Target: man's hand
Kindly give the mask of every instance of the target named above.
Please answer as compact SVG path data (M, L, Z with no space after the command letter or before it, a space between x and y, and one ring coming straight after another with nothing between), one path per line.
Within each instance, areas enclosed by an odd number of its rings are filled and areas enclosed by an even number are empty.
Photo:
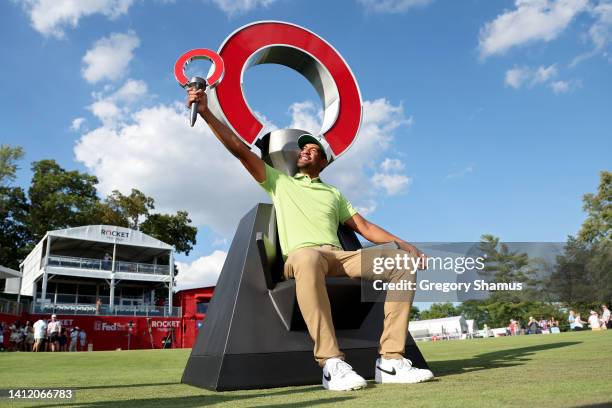
M215 135L224 146L236 157L237 157L250 174L260 183L266 180L265 167L264 162L254 153L236 135L227 125L223 123L208 109L207 96L204 90L197 90L189 87L188 91L187 106L191 107L192 103L198 102L198 112L209 126Z
M404 241L398 242L400 249L409 252L413 256L419 258L418 269L423 270L427 268L427 256L417 248L415 246Z
M207 96L203 89L196 90L195 88L188 88L187 107L191 107L192 103L198 102L198 113L203 116L208 109Z

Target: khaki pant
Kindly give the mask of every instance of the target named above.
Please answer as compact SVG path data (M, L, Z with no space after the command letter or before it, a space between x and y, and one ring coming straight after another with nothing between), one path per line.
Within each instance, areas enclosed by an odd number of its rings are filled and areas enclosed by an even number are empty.
M372 278L372 262L365 262L362 266L362 250L354 251L346 251L331 245L324 245L297 249L288 254L284 269L285 279L295 278L296 284L296 298L310 335L314 342L314 357L321 367L327 359L335 357L344 359L344 354L339 350L331 315L331 310L325 282L325 276L336 277L347 276L353 278ZM410 309L414 296L414 291L403 291L399 298L395 292L391 301L388 293L384 308L384 328L380 339L379 352L383 357L397 359L403 357L407 334ZM395 269L375 277L386 282L396 282L403 280L416 282L416 275L405 269Z

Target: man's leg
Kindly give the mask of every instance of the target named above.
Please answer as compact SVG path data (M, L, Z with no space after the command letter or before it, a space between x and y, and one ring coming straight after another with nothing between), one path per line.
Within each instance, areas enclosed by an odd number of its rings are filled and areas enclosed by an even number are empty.
M415 292L406 290L387 293L384 309L384 327L380 339L379 352L385 359L402 359L404 354L408 328L409 315ZM352 278L375 279L396 283L401 281L416 282L416 275L410 268L389 270L379 275L373 274L373 258L380 255L376 250L345 251L332 248L330 252L335 260L329 260L329 276L348 276ZM405 254L404 250L398 253Z
M310 247L295 250L290 253L285 263L284 271L285 279L295 278L296 284L296 294L299 307L311 337L314 342L314 357L322 368L326 360L334 357L343 359L344 355L339 349L332 321L330 303L326 288L325 277L328 271L328 262L319 250Z
M375 379L377 383L416 383L430 380L434 377L430 370L414 368L410 361L404 358L405 346L408 330L408 325L410 310L415 293L414 286L416 279L416 275L413 271L416 262L415 255L399 250L392 251L375 249L366 249L358 251L334 251L334 255L339 262L330 262L329 275L345 274L352 277L370 280L380 280L384 282L401 284L402 290L387 290L384 307L384 328L380 339L379 352L381 356L375 363ZM373 274L375 258L396 258L396 254L407 261L388 269L383 270L380 274Z

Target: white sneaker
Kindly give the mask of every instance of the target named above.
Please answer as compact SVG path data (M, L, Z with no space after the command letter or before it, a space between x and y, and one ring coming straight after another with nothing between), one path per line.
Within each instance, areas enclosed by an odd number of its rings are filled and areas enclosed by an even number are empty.
M345 391L361 389L367 386L366 380L357 374L348 363L338 358L332 358L327 360L323 369L323 375L322 384L325 389L335 391Z
M411 361L405 358L399 359L387 359L380 357L376 360L375 379L376 383L418 383L431 380L435 377L430 370L413 367Z

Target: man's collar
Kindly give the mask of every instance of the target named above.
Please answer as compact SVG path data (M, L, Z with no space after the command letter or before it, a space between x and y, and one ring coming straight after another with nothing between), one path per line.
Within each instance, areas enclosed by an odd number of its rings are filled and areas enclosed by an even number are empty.
M299 172L294 175L294 178L299 179L306 177L311 178L308 175L300 172ZM317 177L310 179L314 182L320 182L322 183L320 176L317 176Z

